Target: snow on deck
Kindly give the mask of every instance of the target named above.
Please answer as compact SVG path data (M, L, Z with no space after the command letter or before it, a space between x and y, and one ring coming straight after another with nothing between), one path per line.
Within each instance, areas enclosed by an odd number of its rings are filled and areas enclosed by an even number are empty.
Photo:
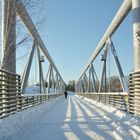
M115 140L113 139L120 140L140 140L140 118L134 116L120 111L112 107L104 105L95 101L85 98L80 97L76 95L71 94L66 101L64 97L60 97L48 103L45 103L34 108L31 108L13 115L1 120L0 121L0 140Z

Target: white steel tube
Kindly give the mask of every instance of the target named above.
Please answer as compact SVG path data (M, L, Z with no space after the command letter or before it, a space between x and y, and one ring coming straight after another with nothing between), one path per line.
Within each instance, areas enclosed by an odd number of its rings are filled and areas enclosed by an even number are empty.
M140 70L140 0L132 0L132 7L133 23L133 37L134 53L134 72L138 70ZM134 83L134 113L137 114L139 109L140 98L139 98L140 96L137 94L139 94L138 89L138 81L135 79L138 79L134 77L133 81Z
M140 0L132 0L132 7L133 23L133 37L134 53L134 71L136 71L140 69Z
M14 0L2 0L2 66L4 69L13 73L16 73L16 60L15 62L16 56L15 50L16 44L16 18L15 5L16 1Z
M90 66L91 64L95 59L100 52L103 48L109 36L110 38L117 29L122 22L128 14L132 8L132 0L124 0L123 4L122 5L116 14L110 25L104 35L101 40L97 46L97 47L93 53L85 66L85 67L81 74L79 80L82 76L87 70Z
M63 82L64 83L65 83L62 78L58 70L57 69L57 68L52 59L46 47L45 46L45 45L40 36L31 19L28 13L21 0L18 0L16 4L17 8L16 6L16 11L19 16L24 24L25 24L26 27L30 33L33 39L37 42L39 47L42 51L50 63L58 74L61 79Z

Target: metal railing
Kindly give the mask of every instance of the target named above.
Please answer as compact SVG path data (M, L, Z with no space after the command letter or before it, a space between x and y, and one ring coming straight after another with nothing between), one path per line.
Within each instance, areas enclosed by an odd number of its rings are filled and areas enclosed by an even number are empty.
M112 105L112 106L122 110L127 111L129 107L128 102L128 93L124 92L120 93L122 92L115 93L111 92L113 93L78 93L78 95L88 98L95 100L99 102L101 102L107 105Z
M129 112L139 115L140 115L140 71L137 71L130 74L129 90L130 92L129 101Z
M18 100L17 100L20 95L21 95L20 90L20 76L16 74L11 73L7 71L0 69L0 116L6 116L8 114L17 110L17 104Z
M125 92L120 92L114 93L116 92L109 93L111 92L105 93L87 93L89 92L82 93L78 93L78 95L92 99L96 100L97 101L101 102L108 105L111 105L117 108L125 111L129 111L131 113L139 116L140 114L140 70L137 71L132 73L131 72L129 79L129 93Z
M31 107L38 105L45 102L45 101L49 101L50 99L58 97L62 95L62 94L27 94L22 94L21 91L21 80L20 75L14 74L4 70L0 69L0 118L1 118L5 117L9 115L28 108Z
M139 116L140 114L140 70L137 71L132 73L131 72L129 79L129 93L124 92L120 93L122 92L115 93L111 92L113 93L108 92L110 93L78 93L78 95L83 96L88 98L93 99L97 101L102 102L102 103L111 105L118 108L119 109L129 111L131 113Z
M50 100L51 99L61 96L63 94L49 94L51 95L43 94L30 94L32 95L28 94L30 95L26 94L22 94L20 95L22 96L18 97L18 101L19 101L17 105L17 111L23 110L28 108L31 107L38 105Z

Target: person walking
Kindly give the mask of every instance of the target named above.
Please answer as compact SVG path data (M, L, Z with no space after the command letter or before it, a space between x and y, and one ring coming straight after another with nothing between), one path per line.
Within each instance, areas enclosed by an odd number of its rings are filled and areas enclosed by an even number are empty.
M68 95L67 91L64 92L65 98L66 100L67 98L67 93Z

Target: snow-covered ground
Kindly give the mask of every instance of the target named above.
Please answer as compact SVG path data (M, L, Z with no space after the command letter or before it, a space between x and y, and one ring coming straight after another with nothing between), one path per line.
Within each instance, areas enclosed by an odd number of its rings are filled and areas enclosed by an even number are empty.
M20 112L18 112L15 114L14 114L2 119L0 119L0 140L21 140L25 132L29 130L29 128L33 126L33 124L43 116L48 114L49 110L53 109L51 108L63 97L57 97L59 98L49 100L49 102L46 102L40 105L33 107L27 109Z
M114 108L92 100L86 98L80 97L71 93L69 93L68 99L65 101L64 97L60 97L48 103L45 103L34 108L30 108L28 109L0 120L0 140L115 140L140 140L140 118L123 112Z
M122 110L117 110L117 109L111 106L108 106L98 102L92 100L87 98L85 98L83 99L89 103L95 107L93 108L99 108L100 114L103 118L106 121L110 122L110 125L113 126L113 136L118 140L140 140L140 117L137 117L131 114L124 112L120 111ZM82 96L81 98L83 98Z

